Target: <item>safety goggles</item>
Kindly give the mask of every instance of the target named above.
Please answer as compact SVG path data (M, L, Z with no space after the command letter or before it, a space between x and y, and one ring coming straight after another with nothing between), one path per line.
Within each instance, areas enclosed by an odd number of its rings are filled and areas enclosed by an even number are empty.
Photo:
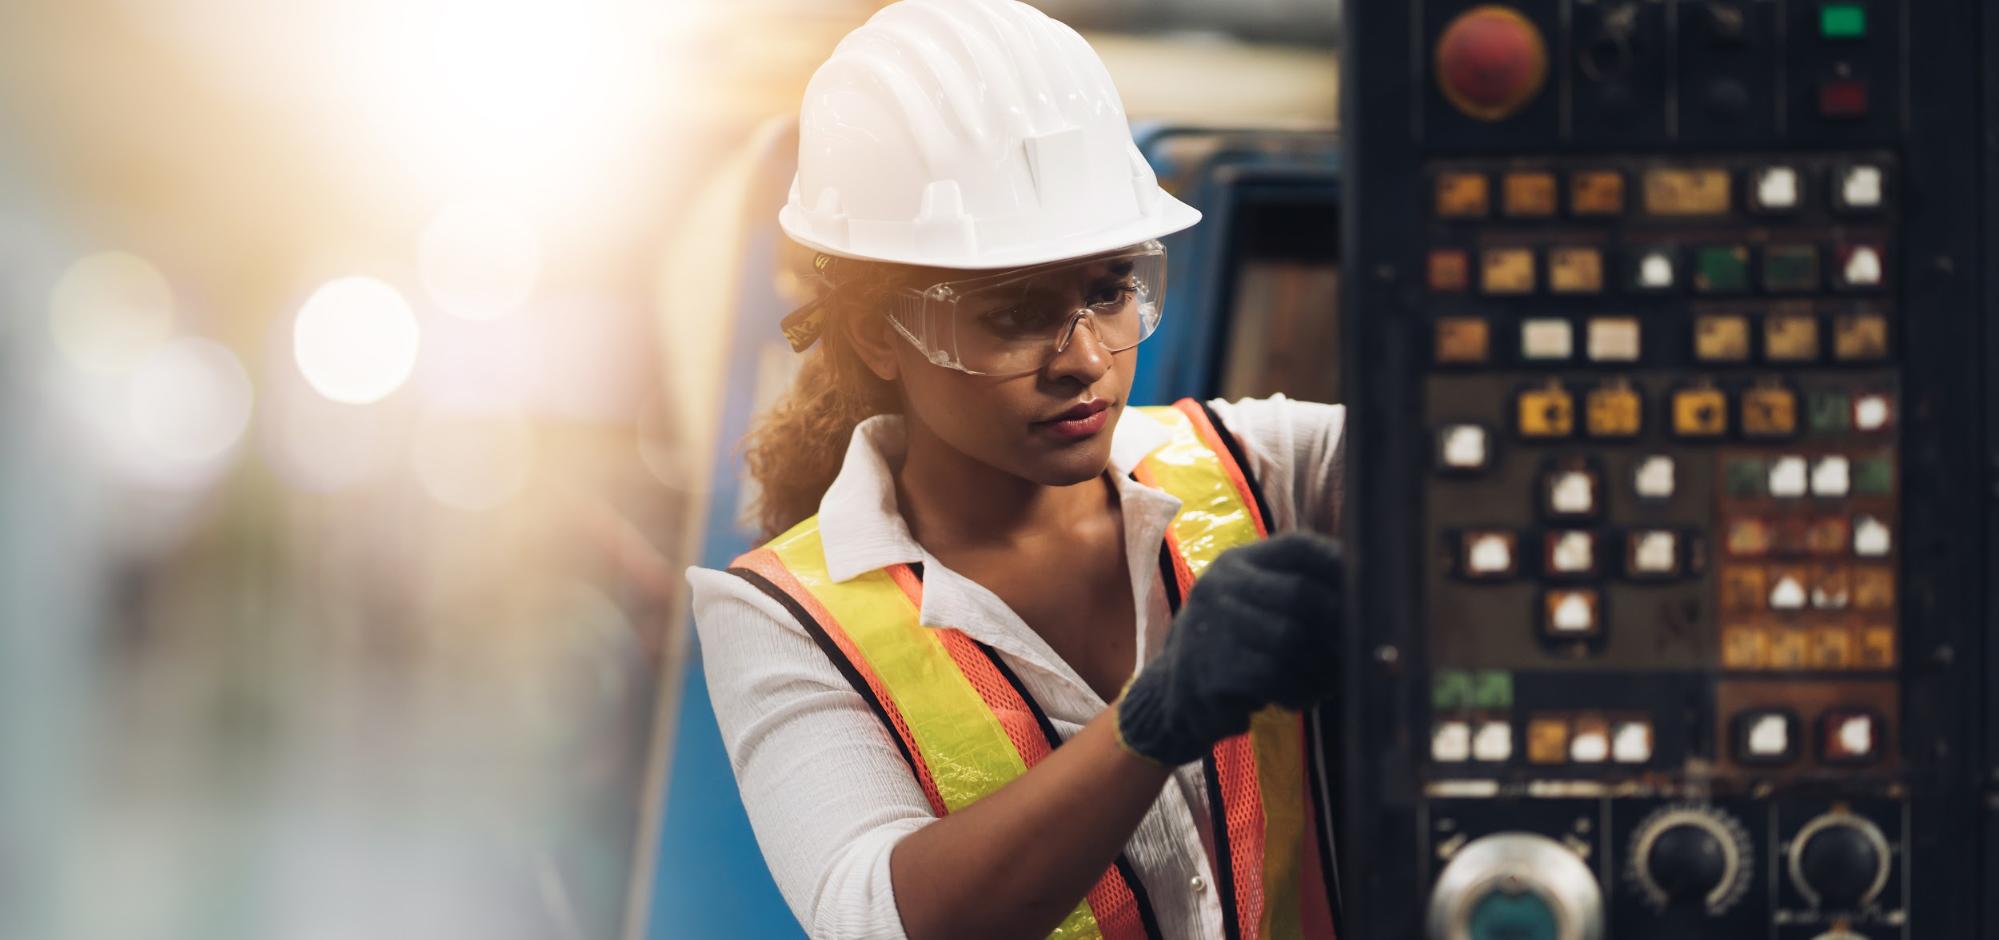
M1106 352L1119 352L1136 346L1157 330L1167 274L1166 251L1157 240L1119 251L996 274L891 290L887 295L885 312L892 325L934 364L977 375L1010 376L1038 372L1072 343L1086 323Z

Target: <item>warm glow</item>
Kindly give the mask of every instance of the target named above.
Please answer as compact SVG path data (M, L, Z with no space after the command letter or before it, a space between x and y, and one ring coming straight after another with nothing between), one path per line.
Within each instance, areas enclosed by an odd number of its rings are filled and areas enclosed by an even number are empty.
M431 222L422 237L419 255L424 283L432 300L446 312L466 319L483 320L506 316L519 308L532 292L541 264L541 248L535 233L517 213L497 204L466 202L445 207Z
M152 454L171 463L200 464L215 460L230 450L241 439L251 413L253 392L249 378L237 358L227 348L206 339L184 338L160 347L134 370L127 388L127 405L132 430Z
M50 296L50 326L55 343L77 368L93 374L112 374L130 367L173 333L173 294L164 276L147 260L124 252L105 252L84 257L69 267L55 284Z
M420 343L420 330L409 305L395 289L378 280L366 277L349 277L327 283L312 295L296 316L293 350L302 374L314 389L331 400L351 404L364 404L381 399L399 388L412 373Z
M536 462L535 428L523 417L512 415L455 417L429 414L419 424L412 445L413 470L426 493L442 504L469 511L492 509L510 500L524 490Z

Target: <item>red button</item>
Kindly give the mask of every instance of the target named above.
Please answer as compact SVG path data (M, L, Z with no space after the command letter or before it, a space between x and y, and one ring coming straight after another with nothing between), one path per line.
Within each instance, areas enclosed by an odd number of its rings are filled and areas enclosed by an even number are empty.
M1475 7L1454 19L1445 29L1436 46L1437 78L1442 94L1463 113L1480 120L1499 121L1519 111L1537 95L1547 76L1546 46L1538 27L1512 7L1493 4Z
M1831 80L1821 83L1819 90L1819 108L1823 117L1838 119L1851 119L1864 118L1868 113L1868 89L1865 82L1857 80Z

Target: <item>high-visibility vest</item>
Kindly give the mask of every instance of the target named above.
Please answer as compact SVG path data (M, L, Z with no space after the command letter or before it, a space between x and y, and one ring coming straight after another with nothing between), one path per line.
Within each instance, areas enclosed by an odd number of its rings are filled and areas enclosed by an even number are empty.
M787 607L874 711L906 759L932 808L940 817L978 800L1023 773L1061 743L1050 721L994 650L955 629L921 625L921 572L900 564L837 582L829 575L816 516L735 561L730 570ZM1203 764L1215 840L1215 873L1222 895L1226 936L1233 939L1333 937L1315 781L1305 723L1299 714L1273 706L1253 715L1249 732L1219 742ZM1140 409L1170 429L1169 441L1144 458L1132 476L1180 499L1182 506L1167 529L1161 559L1173 608L1223 551L1268 535L1268 510L1233 438L1204 404L1188 399L1170 406ZM1055 938L1159 938L1160 934L1145 889L1122 853L1050 936Z

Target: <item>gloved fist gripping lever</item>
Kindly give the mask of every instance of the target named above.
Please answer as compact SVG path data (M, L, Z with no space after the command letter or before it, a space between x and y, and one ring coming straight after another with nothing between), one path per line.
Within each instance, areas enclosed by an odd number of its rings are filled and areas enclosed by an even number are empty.
M1289 532L1227 551L1197 581L1171 626L1164 648L1131 682L1117 704L1119 738L1129 751L1169 767L1199 759L1218 741L1248 730L1251 715L1272 703L1299 711L1329 697L1337 678L1343 604L1343 556L1340 542L1314 533Z

